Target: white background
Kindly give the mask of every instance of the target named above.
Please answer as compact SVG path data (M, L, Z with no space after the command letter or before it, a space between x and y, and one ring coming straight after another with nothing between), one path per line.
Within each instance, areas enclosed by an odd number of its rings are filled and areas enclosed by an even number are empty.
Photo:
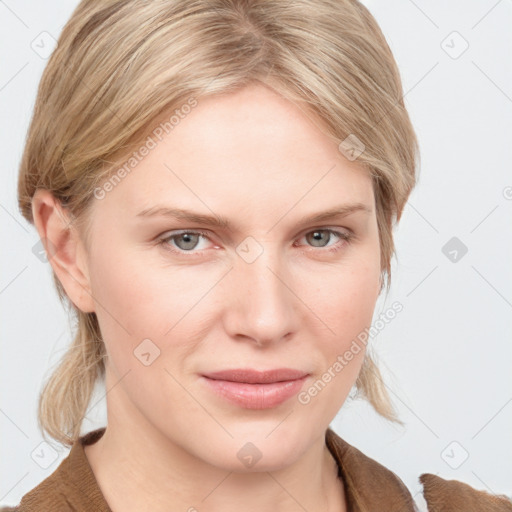
M419 137L422 158L419 183L410 199L396 233L397 258L393 265L393 284L389 297L381 296L375 312L376 317L398 299L405 309L372 340L391 394L406 426L402 429L382 419L363 401L349 399L332 424L334 431L400 476L423 508L418 475L426 472L465 482L479 489L512 496L512 229L512 30L512 2L508 0L452 1L368 0L364 1L381 26L401 70L406 104ZM3 443L0 459L0 504L13 504L54 470L68 451L62 449L53 463L44 470L30 458L42 440L36 421L36 404L41 385L71 339L69 320L53 289L49 263L42 263L31 251L38 240L37 231L18 214L16 195L18 165L35 98L37 86L46 62L30 46L43 31L57 38L78 1L0 0L0 108L2 171L0 194L0 220L2 232L0 303L2 337L0 419ZM441 250L453 236L457 237L469 251L453 263ZM104 425L104 400L99 389L99 404L91 411L83 432Z

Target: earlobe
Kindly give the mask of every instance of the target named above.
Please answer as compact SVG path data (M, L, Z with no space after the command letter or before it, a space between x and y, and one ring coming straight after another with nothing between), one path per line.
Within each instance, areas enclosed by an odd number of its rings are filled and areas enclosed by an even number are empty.
M92 296L89 276L85 258L80 257L85 249L76 229L72 224L72 219L69 213L52 194L48 189L38 189L32 200L32 212L35 226L46 251L48 260L64 289L67 295L74 305L84 312L94 312L95 308Z

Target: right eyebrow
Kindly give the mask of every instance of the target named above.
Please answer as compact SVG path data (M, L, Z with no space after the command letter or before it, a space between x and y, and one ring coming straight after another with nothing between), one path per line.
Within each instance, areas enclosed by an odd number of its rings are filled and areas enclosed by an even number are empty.
M229 230L233 229L231 222L226 218L222 216L205 214L182 208L174 208L166 206L157 205L143 210L135 216L144 218L163 217L169 217L173 219ZM327 221L345 217L356 212L372 213L373 210L367 205L360 203L339 205L324 211L304 216L296 222L299 224L309 224Z

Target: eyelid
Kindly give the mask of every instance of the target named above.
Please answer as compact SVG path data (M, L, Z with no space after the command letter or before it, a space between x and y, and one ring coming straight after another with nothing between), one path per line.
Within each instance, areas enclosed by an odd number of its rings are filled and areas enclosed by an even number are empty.
M157 238L157 242L162 243L168 240L178 236L186 233L191 234L201 235L205 238L211 241L211 236L210 232L200 229L194 228L189 229L181 229L171 230L167 231ZM203 251L190 251L190 253L198 253ZM186 251L179 251L184 253L188 251Z
M322 225L318 226L313 226L306 229L302 231L299 235L301 237L311 232L325 230L333 232L337 232L341 234L347 234L347 236L353 233L353 231L347 227L333 226L329 226Z
M169 244L165 244L165 242L174 237L187 233L201 235L212 242L211 238L211 234L208 230L204 230L197 228L192 228L188 229L177 229L167 231L157 238L158 245L167 245L166 250L172 253L179 254L201 255L206 249L198 250L185 251L169 247ZM294 238L295 240L299 239L310 233L317 231L327 231L337 236L344 241L343 245L352 241L357 237L351 229L345 227L331 226L318 226L307 228ZM337 250L333 248L337 247L339 250L338 243L333 246L319 247L310 246L306 247L306 251L312 250L327 251Z
M200 234L210 239L211 235L211 231L198 228L179 228L167 231L158 236L159 239L168 238L171 236L176 236L185 233L189 233ZM354 234L353 230L347 227L319 225L320 226L313 226L305 229L295 236L295 238L304 236L306 234L316 230L326 230L343 233L345 231L347 235Z

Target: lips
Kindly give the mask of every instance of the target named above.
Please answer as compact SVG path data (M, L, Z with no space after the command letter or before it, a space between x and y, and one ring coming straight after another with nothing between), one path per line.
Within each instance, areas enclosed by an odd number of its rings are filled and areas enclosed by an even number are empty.
M268 384L272 383L297 380L302 378L308 375L308 373L300 370L285 368L280 368L264 371L260 371L252 369L236 369L213 372L205 374L203 375L210 379L252 384Z
M299 392L309 374L306 372L294 369L282 368L264 371L259 371L252 369L236 369L213 372L202 375L203 381L208 389L229 402L245 409L270 409L281 405Z

